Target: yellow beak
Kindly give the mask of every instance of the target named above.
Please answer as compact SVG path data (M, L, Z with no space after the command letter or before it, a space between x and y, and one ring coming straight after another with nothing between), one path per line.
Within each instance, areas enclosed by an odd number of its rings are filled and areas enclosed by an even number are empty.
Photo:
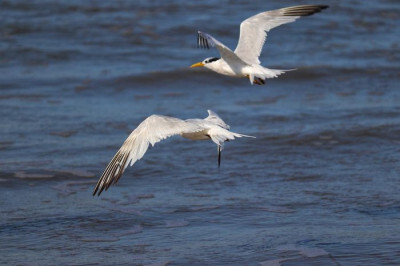
M205 65L201 62L197 62L199 63L196 63L190 66L191 68L204 66Z

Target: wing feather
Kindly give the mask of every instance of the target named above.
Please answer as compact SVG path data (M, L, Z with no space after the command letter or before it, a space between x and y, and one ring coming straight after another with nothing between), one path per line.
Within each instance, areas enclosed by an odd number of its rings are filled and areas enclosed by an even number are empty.
M210 46L215 47L216 47L220 54L222 59L223 59L229 64L239 64L237 63L247 64L239 57L229 48L222 43L217 40L209 34L198 31L198 47L201 48L205 48L209 49Z
M329 7L325 5L299 5L301 6L296 6L263 12L248 18L241 23L240 28L240 35L237 47L234 52L244 61L250 64L260 64L259 57L267 37L267 32L271 29L287 23L293 22L302 16L308 16L318 12Z
M206 121L210 121L219 126L225 129L229 129L231 127L225 123L216 113L211 110L208 110L209 117L205 118Z
M187 133L202 131L204 128L198 124L171 117L156 115L152 115L143 121L128 137L107 166L99 180L94 190L93 195L100 195L103 190L107 190L111 185L117 183L128 165L132 166L137 161L143 157L150 143L153 147L158 142L172 136Z

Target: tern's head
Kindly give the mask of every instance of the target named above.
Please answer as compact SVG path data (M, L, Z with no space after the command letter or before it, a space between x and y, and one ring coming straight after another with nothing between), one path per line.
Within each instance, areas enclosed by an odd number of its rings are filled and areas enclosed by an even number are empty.
M207 67L212 63L217 61L221 58L214 57L210 57L205 59L201 62L196 63L192 65L191 64L191 68L204 66Z

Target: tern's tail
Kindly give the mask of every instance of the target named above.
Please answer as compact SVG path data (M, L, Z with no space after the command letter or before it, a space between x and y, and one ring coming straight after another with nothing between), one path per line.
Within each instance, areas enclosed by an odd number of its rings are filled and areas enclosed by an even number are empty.
M270 69L259 66L256 70L252 75L249 75L249 79L251 84L256 84L261 85L265 84L265 79L271 78L275 78L284 73L290 71L297 70L295 69L282 70L276 69Z
M216 127L209 130L208 133L213 142L217 144L218 152L218 167L220 167L221 161L221 154L223 147L223 145L225 141L234 140L235 138L246 137L254 138L256 137L237 133L230 131L221 127Z
M241 134L232 132L226 129L219 127L214 127L208 131L208 134L214 143L222 147L224 142L226 141L233 140L236 138L245 137L249 137L254 138L256 137Z
M235 137L243 137L256 138L255 136L246 135L237 133L231 132Z

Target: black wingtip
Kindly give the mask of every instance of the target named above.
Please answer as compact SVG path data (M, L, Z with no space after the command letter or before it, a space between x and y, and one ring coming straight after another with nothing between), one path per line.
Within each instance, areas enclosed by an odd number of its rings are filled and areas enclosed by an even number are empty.
M103 189L101 189L99 190L100 187L99 184L97 184L92 194L92 196L96 196L97 193L97 196L101 196L100 195Z
M198 31L197 38L197 47L199 48L210 49L210 47L207 37L204 36L202 32Z
M96 196L98 190L99 188L100 180L99 180L95 187L93 191L92 196ZM98 197L99 195L100 194L97 195Z
M326 5L299 5L301 6L297 6L289 7L284 9L284 15L287 16L309 16L322 11L324 9L326 9L330 6Z
M114 156L110 163L107 166L95 187L94 191L93 192L93 196L98 195L99 197L103 190L107 191L110 186L117 183L118 181L121 177L124 171L125 166L129 157L129 152L121 152L121 150L119 150Z

